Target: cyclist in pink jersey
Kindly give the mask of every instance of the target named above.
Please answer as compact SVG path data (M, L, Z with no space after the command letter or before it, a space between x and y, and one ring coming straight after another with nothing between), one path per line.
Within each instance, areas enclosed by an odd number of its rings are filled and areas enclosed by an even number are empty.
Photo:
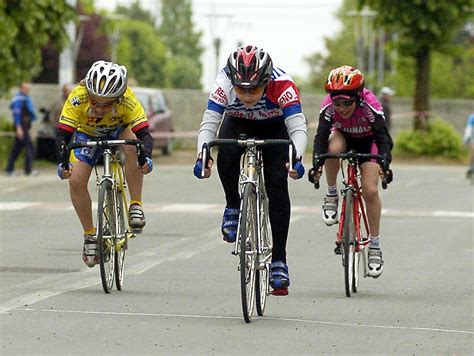
M353 150L359 153L385 154L390 164L393 144L392 139L388 131L382 107L373 93L364 88L364 77L360 70L349 66L342 66L331 70L324 88L329 93L325 98L321 106L318 129L314 141L313 155L327 153L338 153ZM385 174L389 183L392 179L392 172L387 166L385 172L381 172L379 164L368 160L360 160L363 195L366 205L370 232L369 259L369 275L375 278L379 277L383 270L382 252L380 246L380 231L381 203L378 191L379 174ZM337 175L340 167L338 159L327 159L324 164L328 186L328 191L323 203L323 221L329 226L337 222L338 200ZM312 169L310 173L318 180L322 172L322 166L316 173ZM338 244L335 250L335 254L341 254Z

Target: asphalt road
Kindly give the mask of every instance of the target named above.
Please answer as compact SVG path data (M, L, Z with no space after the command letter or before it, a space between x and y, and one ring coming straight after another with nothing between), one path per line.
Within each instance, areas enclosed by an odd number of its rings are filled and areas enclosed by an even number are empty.
M82 237L80 226L69 201L67 182L59 181L53 172L43 171L39 177L0 177L0 287L1 355L123 354L202 355L243 354L253 355L340 354L472 354L474 337L473 316L473 188L464 177L464 167L394 165L395 181L382 195L384 209L382 224L385 271L379 279L361 279L358 294L350 298L345 297L341 260L332 253L337 227L326 227L319 218L324 190L315 191L306 179L290 183L293 210L288 249L291 284L289 297L269 297L265 314L246 325L241 314L238 259L230 254L231 247L221 240L219 229L224 200L216 171L209 180L199 181L191 175L191 165L164 165L159 163L156 171L146 177L144 196L147 225L144 234L131 242L127 257L124 291L104 294L100 284L99 267L88 269L81 259ZM91 179L91 192L95 201L95 186Z

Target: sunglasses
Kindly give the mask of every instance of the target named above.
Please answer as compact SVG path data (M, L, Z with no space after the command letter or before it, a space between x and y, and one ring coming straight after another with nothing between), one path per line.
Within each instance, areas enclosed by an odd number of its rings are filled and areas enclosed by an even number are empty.
M345 107L349 107L356 101L354 100L347 100L343 101L334 101L333 104L335 107L340 107L342 105Z
M92 106L96 107L107 108L113 106L116 102L117 101L116 99L112 100L100 101L89 97L89 100Z
M251 88L246 88L238 86L234 86L235 92L242 95L243 94L248 93L252 95L254 95L260 93L263 89L264 88L263 86L259 86Z

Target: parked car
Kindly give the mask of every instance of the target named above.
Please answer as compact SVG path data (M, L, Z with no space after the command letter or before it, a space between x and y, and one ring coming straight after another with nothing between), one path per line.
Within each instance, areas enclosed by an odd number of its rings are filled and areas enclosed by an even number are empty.
M36 142L36 146L35 153L37 159L41 159L48 160L54 162L56 161L55 147L56 127L55 123L51 121L51 112L42 106L39 110L41 114L41 120L37 131Z
M36 141L36 158L48 160L55 162L56 161L55 148L55 139L57 131L57 126L64 103L75 84L63 84L61 95L49 108L40 107L41 119L37 130Z
M132 87L132 89L143 106L149 121L151 134L154 140L154 148L160 148L163 154L168 155L172 153L173 149L173 138L170 136L166 137L166 134L171 134L174 130L172 119L172 113L168 107L162 91L158 89L136 87Z

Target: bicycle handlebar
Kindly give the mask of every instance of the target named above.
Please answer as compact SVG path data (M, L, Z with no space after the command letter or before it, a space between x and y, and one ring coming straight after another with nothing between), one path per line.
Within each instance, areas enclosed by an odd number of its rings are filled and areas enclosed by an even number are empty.
M129 145L136 146L137 150L137 156L140 167L141 166L145 165L147 161L146 159L144 147L140 140L132 139L117 139L113 140L101 139L97 139L92 141L78 142L74 142L62 147L62 153L61 162L64 169L69 166L69 152L74 149L78 148L91 147L100 147L105 149L113 147L117 147L121 145Z
M291 140L283 139L268 139L262 140L260 139L248 138L242 135L239 139L219 139L213 140L203 144L201 155L202 159L202 166L201 177L204 177L205 168L207 167L210 159L210 151L212 147L217 146L229 146L236 145L244 147L255 147L268 146L289 145L289 167L293 168L293 164L294 148L293 144Z
M347 160L356 159L354 160L365 159L375 159L380 166L384 174L382 180L382 188L385 189L387 188L387 180L385 174L388 170L389 164L388 158L386 154L383 155L366 153L360 153L354 152L348 151L350 152L334 153L327 153L318 155L314 155L313 160L313 169L316 173L323 164L325 159L338 158L338 159ZM315 189L319 189L319 180L314 180Z

